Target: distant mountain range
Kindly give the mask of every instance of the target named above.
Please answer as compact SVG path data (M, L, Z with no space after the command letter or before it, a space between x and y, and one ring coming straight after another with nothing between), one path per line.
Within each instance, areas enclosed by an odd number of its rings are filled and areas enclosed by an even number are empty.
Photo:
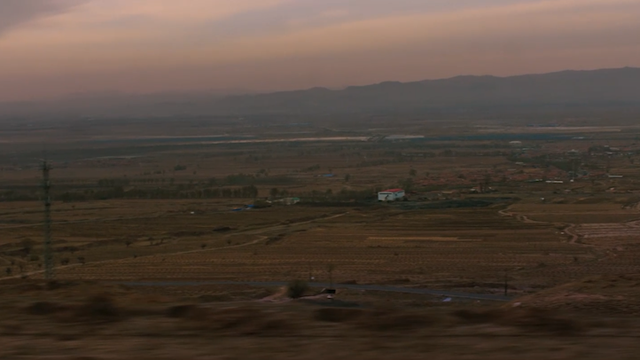
M365 86L355 86L340 90L331 90L323 88L262 94L222 96L217 94L198 94L127 96L120 95L107 98L95 97L44 103L0 103L0 116L38 114L96 116L224 115L277 114L311 114L430 111L435 110L458 110L516 108L604 108L611 107L640 108L640 68L619 68L588 71L565 71L553 73L505 77L485 76L459 76L454 78L403 83L399 82L386 82Z

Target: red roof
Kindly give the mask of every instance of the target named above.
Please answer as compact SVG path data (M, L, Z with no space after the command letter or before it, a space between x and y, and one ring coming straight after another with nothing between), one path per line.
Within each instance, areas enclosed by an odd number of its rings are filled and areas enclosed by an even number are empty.
M390 192L394 193L398 192L402 192L405 190L401 189L387 189L389 190L384 190L380 192Z

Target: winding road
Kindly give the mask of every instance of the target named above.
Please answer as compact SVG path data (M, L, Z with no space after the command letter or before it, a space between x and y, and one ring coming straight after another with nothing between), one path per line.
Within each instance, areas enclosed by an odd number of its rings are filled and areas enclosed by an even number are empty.
M569 241L570 243L587 247L592 247L592 245L583 244L578 242L581 236L575 232L577 225L569 223L558 223L539 221L533 220L525 215L515 213L510 211L511 205L505 209L499 211L498 213L503 216L513 217L519 221L523 223L530 224L544 224L564 227L564 232L571 237Z

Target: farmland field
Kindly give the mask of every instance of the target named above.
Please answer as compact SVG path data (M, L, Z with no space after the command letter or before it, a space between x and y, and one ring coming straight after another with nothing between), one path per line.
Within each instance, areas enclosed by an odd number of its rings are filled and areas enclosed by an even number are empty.
M381 141L366 129L353 137L353 128L335 129L329 134L313 122L305 126L304 135L284 126L268 130L227 122L209 123L193 120L200 133L164 121L147 137L128 137L121 127L109 136L90 128L65 143L50 141L48 154L54 166L53 241L58 279L125 280L237 280L248 281L328 278L327 267L332 267L334 280L371 284L403 282L413 287L455 288L471 292L499 293L504 273L508 272L513 294L529 292L570 281L600 271L618 272L635 271L635 262L622 259L633 254L635 221L640 219L635 177L609 178L597 175L597 170L584 171L574 182L566 168L578 158L568 158L563 151L585 149L586 143L559 137L564 128L555 128L549 139L529 140L527 152L488 134L517 132L519 127L493 124L468 132L465 138L455 139L460 127L440 124L430 141ZM42 209L38 184L38 163L33 161L33 143L41 140L37 131L15 129L11 156L1 164L0 242L6 267L5 277L42 277ZM635 146L625 133L600 132L598 126L567 129L571 136L583 132L626 150L626 159L634 158ZM635 165L622 157L606 160L592 150L579 159L586 170L608 165L611 173L628 173ZM397 204L376 204L375 190L393 186L406 187L410 201ZM250 209L244 207L259 199L275 200L290 197L303 199L299 204ZM532 181L537 176L555 176L556 184ZM127 125L133 133L145 125L133 123ZM65 127L48 130L65 136ZM200 134L231 134L223 138ZM412 122L413 132L425 131ZM591 140L590 150L601 146Z
M428 140L386 140L370 127L308 125L302 134L287 127L267 129L231 122L209 123L186 119L182 126L160 121L148 137L127 137L124 129L118 127L108 139L89 127L83 135L70 136L67 142L49 141L47 157L53 166L52 243L55 278L61 285L59 302L75 304L100 287L115 297L122 295L128 312L147 311L152 318L134 318L131 329L143 329L142 321L154 322L158 332L187 333L203 325L155 319L157 307L205 302L207 310L239 306L260 306L269 314L298 314L308 337L321 337L331 329L309 321L315 310L289 300L280 284L298 280L339 289L336 296L339 306L368 309L393 306L414 311L437 311L495 308L497 301L582 310L615 312L609 301L621 309L636 310L634 281L625 277L640 273L640 224L640 183L635 160L640 154L633 132L609 132L586 126L567 130L571 137L559 137L560 129L515 148L509 141L520 129L507 124L491 125L496 137L486 128L465 128L466 138L456 137L461 125L440 123L432 130L408 121L412 133L435 134ZM44 219L37 149L45 135L15 129L10 146L0 141L0 148L10 155L0 159L0 286L7 285L6 306L41 299L47 292L39 292L45 278L43 245ZM376 191L401 186L408 194L405 202L377 203ZM251 331L265 333L263 326L299 326L258 312L270 320ZM187 125L197 125L201 134L229 134L230 142L199 136ZM448 318L441 323L455 335L467 330ZM47 130L63 137L68 130L62 127ZM571 139L587 131L589 143ZM259 339L243 339L255 346L264 346ZM407 337L408 346L415 347L419 340ZM4 319L10 327L21 317ZM130 123L131 133L145 126ZM620 153L604 154L614 145ZM102 336L118 330L114 324ZM130 304L146 304L144 310Z

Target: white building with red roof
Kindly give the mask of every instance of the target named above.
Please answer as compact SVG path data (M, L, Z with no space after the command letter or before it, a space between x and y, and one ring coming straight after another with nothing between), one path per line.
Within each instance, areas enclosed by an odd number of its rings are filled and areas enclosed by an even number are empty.
M378 201L394 201L403 200L405 196L405 191L402 189L387 189L389 190L385 190L378 193Z

